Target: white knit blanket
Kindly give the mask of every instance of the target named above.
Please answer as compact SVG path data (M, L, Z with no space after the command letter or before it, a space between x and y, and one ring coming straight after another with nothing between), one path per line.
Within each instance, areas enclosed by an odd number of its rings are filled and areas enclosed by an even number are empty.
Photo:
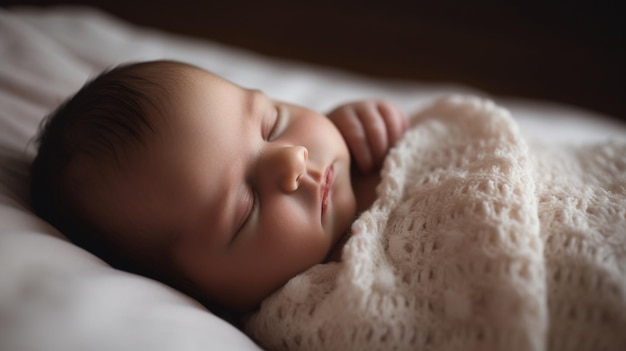
M262 303L261 309L246 322L246 331L268 350L626 350L626 143L614 141L598 145L542 148L528 145L507 111L479 98L454 96L436 102L413 119L414 125L386 159L376 202L354 224L340 263L320 264L299 275Z

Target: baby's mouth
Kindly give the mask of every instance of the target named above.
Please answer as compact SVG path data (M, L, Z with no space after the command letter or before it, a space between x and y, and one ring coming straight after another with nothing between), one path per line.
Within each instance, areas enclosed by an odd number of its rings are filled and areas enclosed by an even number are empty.
M334 165L331 164L326 170L322 179L322 183L320 188L321 196L321 213L322 217L323 217L328 207L330 200L330 195L331 191L335 178L335 174Z

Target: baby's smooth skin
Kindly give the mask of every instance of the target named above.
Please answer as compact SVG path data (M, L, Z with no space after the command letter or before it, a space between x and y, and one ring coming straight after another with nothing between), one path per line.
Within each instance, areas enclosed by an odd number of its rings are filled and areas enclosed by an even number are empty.
M325 261L349 228L359 208L368 207L373 198L373 180L388 150L407 128L406 118L396 107L384 101L367 101L343 105L325 116L305 108L272 100L258 90L244 89L208 72L192 66L180 64L167 95L150 119L153 133L147 133L145 147L131 154L122 167L102 176L107 181L86 215L101 224L108 233L135 233L144 239L126 243L124 237L115 238L122 250L197 293L229 309L244 312L254 308L266 297L294 276L312 266ZM351 153L359 169L351 176ZM354 186L367 185L367 190L352 191Z

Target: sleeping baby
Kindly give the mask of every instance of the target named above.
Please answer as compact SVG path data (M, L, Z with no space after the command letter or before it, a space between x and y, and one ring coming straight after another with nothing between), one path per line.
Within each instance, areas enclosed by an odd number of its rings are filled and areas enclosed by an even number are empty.
M75 242L118 267L156 278L199 299L216 311L233 311L245 315L242 327L261 345L270 350L571 350L626 350L626 195L626 142L615 141L589 146L541 147L525 142L508 111L480 98L453 96L439 100L409 119L389 102L371 100L342 105L325 116L307 109L271 99L259 91L242 88L199 68L178 62L160 61L118 66L91 81L46 120L39 137L39 151L32 168L32 203L36 211Z
M364 186L373 182L388 149L407 130L406 118L396 107L386 102L367 101L340 106L326 117L305 108L273 100L257 90L244 89L202 69L182 63L160 61L121 66L103 74L85 86L47 120L39 138L40 147L32 169L32 203L37 212L78 244L125 268L159 278L193 295L228 309L245 312L257 307L262 300L297 274L314 265L333 258L331 254L353 221L358 207L365 209L374 198L374 189ZM351 173L351 157L348 144L361 171ZM352 185L366 189L355 195Z

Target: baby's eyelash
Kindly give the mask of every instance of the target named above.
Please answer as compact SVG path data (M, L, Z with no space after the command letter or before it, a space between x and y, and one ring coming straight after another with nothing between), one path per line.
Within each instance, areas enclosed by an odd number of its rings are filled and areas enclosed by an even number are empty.
M259 201L258 194L254 189L250 187L249 190L252 200L252 204L250 207L250 209L244 218L245 218L241 225L240 229L238 232L246 226L250 220L257 210L258 208Z
M276 104L274 104L274 109L275 115L274 122L270 131L267 138L268 141L271 141L277 137L277 134L280 129L282 120L282 113L280 106Z
M246 226L251 219L257 209L258 203L258 196L256 192L252 187L246 185L246 189L244 197L242 200L245 204L246 212L242 213L239 222L238 226L235 231L233 237L232 235L231 241L236 239L240 233ZM251 205L247 203L251 201Z

